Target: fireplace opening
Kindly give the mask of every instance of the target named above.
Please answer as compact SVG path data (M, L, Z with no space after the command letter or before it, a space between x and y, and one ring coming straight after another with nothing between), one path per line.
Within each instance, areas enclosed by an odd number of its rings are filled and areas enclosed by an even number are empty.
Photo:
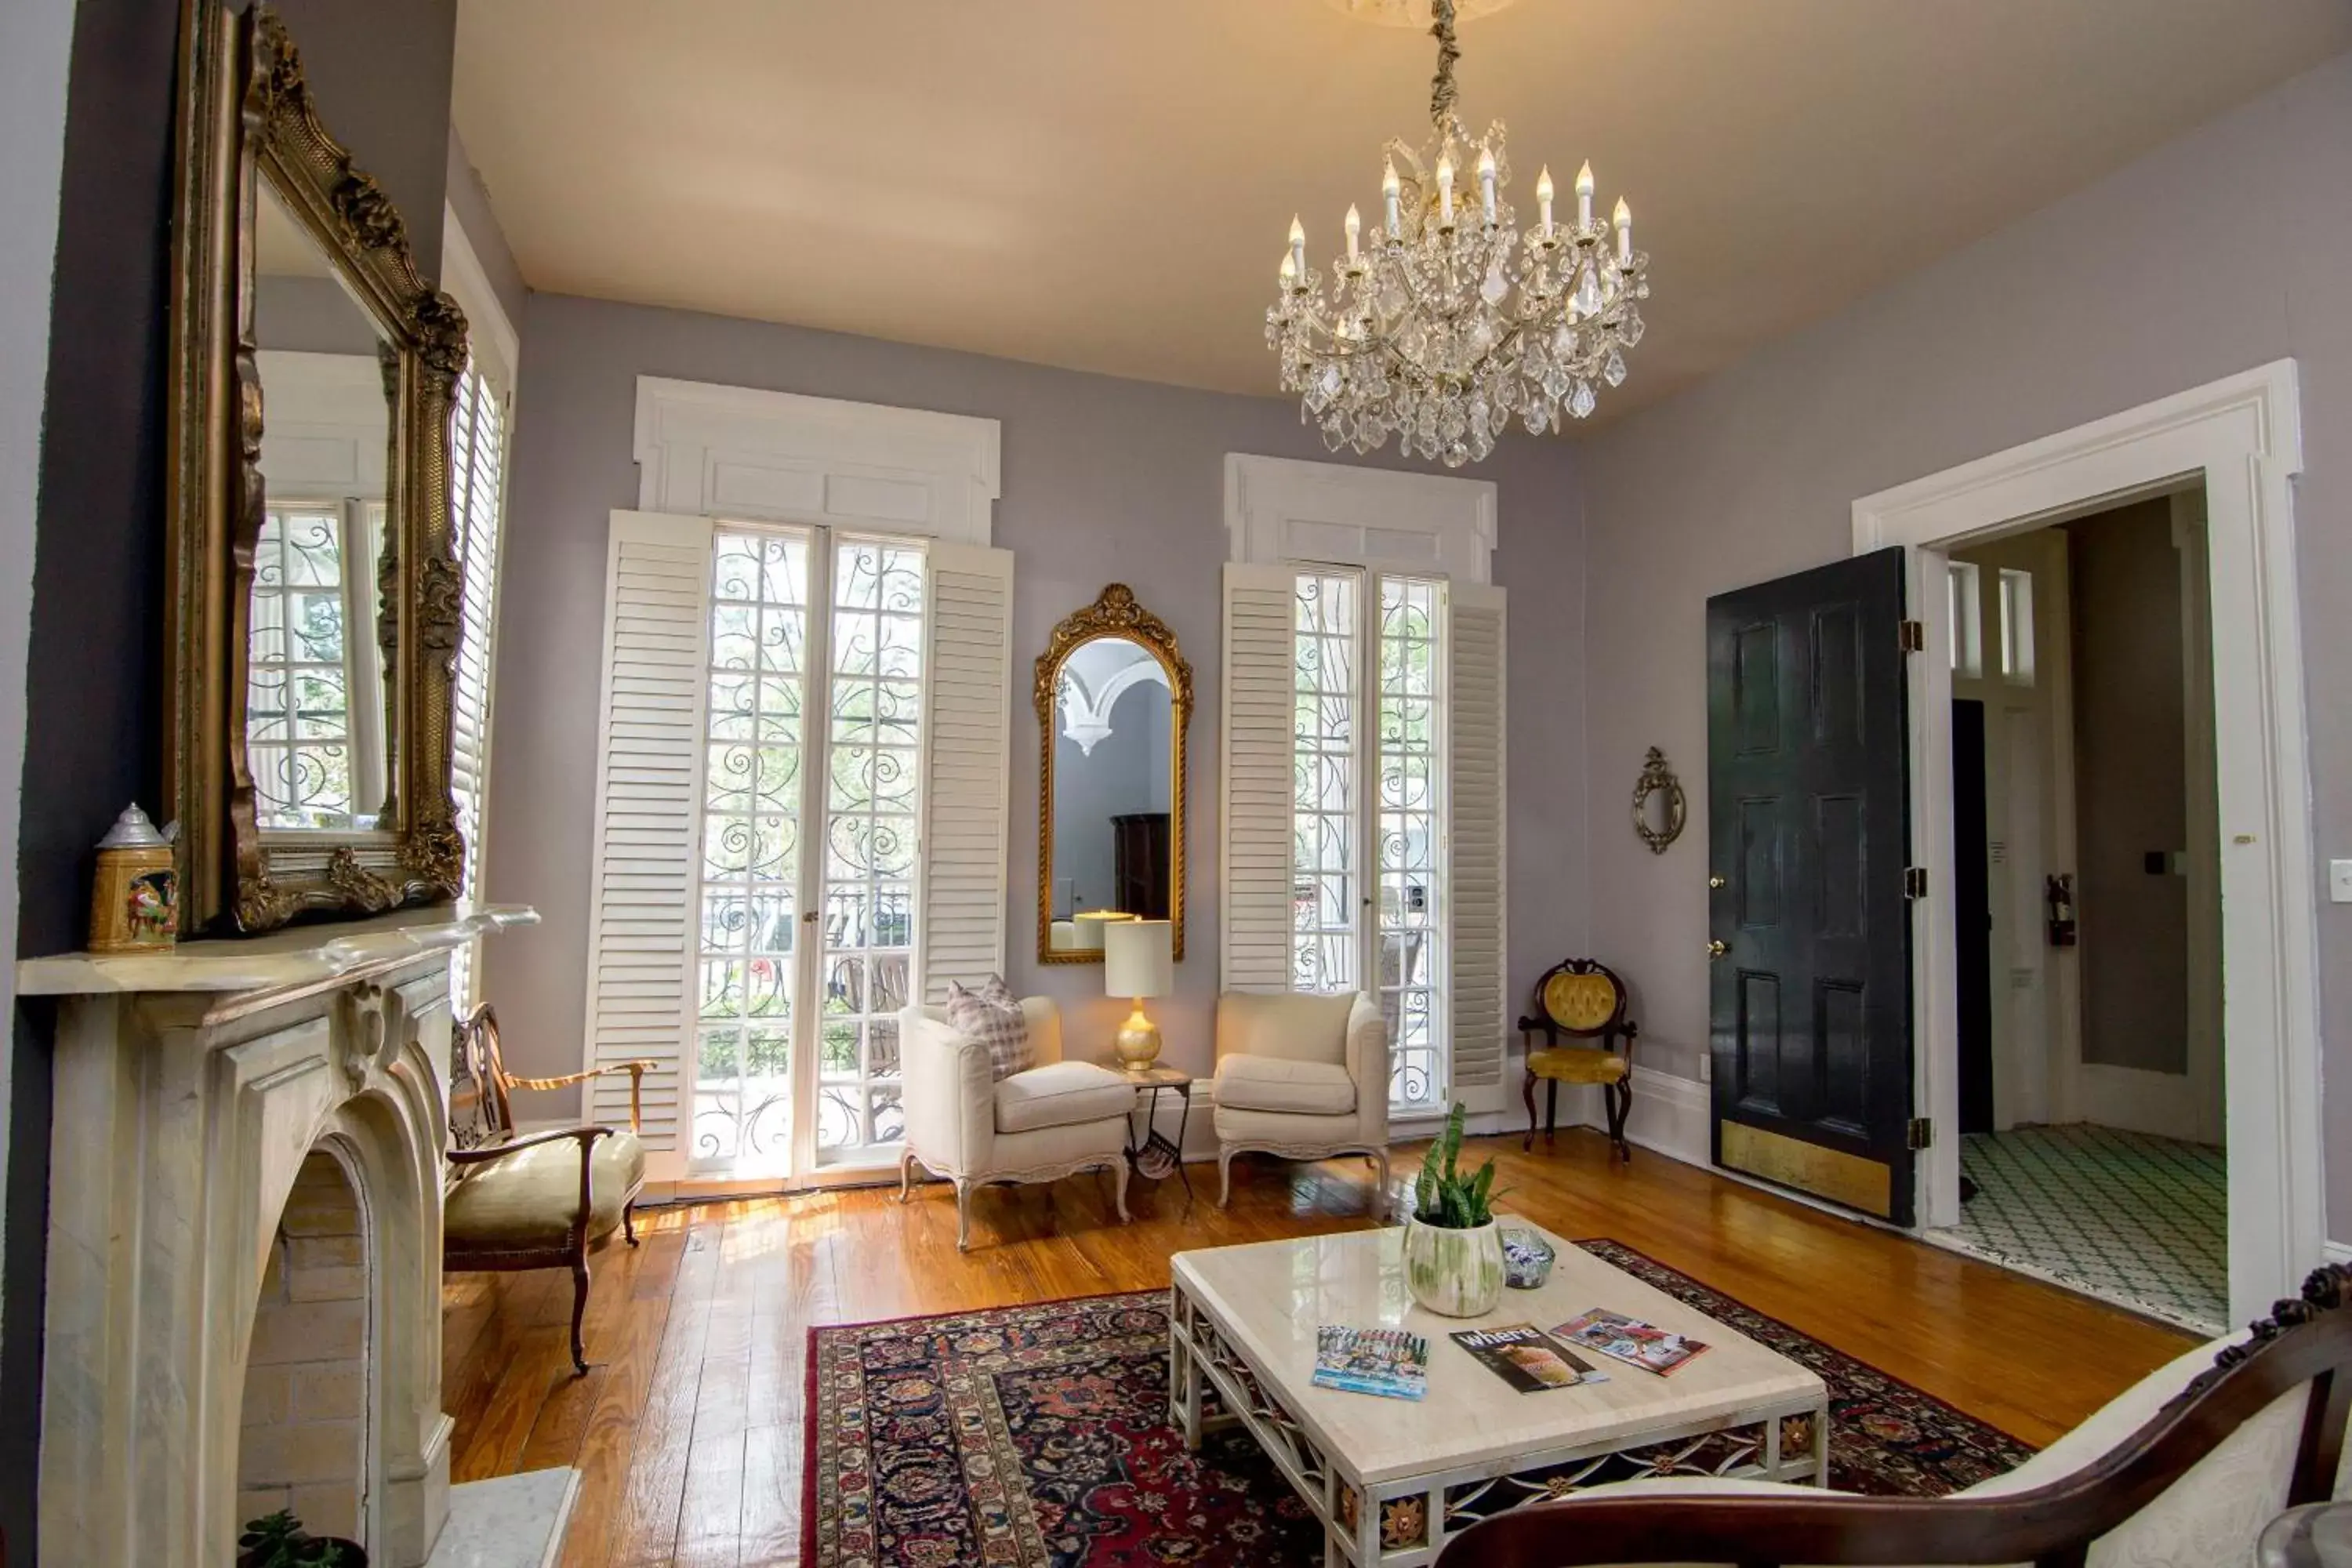
M370 1218L349 1169L336 1153L323 1147L310 1151L301 1164L268 1252L247 1358L239 1447L237 1527L262 1516L290 1510L311 1535L341 1537L367 1546L373 1438L375 1330Z

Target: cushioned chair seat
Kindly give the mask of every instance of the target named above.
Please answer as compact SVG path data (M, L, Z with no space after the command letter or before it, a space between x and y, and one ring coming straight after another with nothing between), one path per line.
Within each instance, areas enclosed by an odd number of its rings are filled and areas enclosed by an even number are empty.
M576 1211L579 1183L579 1144L568 1138L541 1144L474 1168L447 1193L444 1207L445 1251L450 1256L565 1247ZM616 1131L595 1141L593 1155L591 1241L602 1237L621 1225L624 1206L643 1180L646 1154L637 1136Z
M1129 1114L1134 1106L1136 1090L1132 1083L1097 1064L1067 1060L1050 1063L1009 1076L995 1086L995 1126L998 1132L1011 1133L1080 1124Z
M1595 1047L1560 1047L1536 1049L1527 1054L1526 1069L1537 1079L1581 1084L1613 1083L1626 1077L1631 1065L1627 1057Z
M1214 1085L1215 1104L1229 1110L1318 1115L1349 1115L1356 1108L1356 1088L1345 1066L1337 1063L1236 1055L1224 1058L1219 1064Z

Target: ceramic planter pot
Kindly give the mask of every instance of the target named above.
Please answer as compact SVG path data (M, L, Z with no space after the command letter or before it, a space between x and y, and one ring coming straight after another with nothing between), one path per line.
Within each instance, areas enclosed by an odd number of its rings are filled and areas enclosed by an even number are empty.
M1493 1310L1501 1300L1507 1276L1498 1226L1493 1222L1466 1230L1430 1226L1409 1215L1404 1226L1403 1258L1407 1287L1414 1300L1433 1313L1458 1318L1478 1317Z

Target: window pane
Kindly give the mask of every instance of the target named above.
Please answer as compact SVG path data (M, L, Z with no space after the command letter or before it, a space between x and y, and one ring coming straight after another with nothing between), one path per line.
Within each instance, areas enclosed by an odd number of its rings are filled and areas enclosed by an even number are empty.
M253 634L248 644L247 751L259 826L265 828L345 828L373 824L355 822L342 597L344 521L340 508L288 504L268 509L257 540L251 607Z
M1401 1110L1429 1110L1444 1105L1450 1084L1443 1044L1444 974L1442 898L1446 877L1440 860L1444 805L1439 691L1441 584L1433 581L1385 577L1380 580L1376 855L1380 970L1374 984L1391 1031L1391 1104Z
M698 946L701 973L691 1147L696 1161L778 1166L791 1158L791 1062L800 865L799 782L803 742L800 658L807 626L808 539L803 535L721 529L713 549Z
M1325 992L1358 990L1359 931L1358 797L1355 708L1358 580L1351 574L1309 572L1295 579L1294 851L1292 989Z
M915 935L911 915L916 851L926 563L919 545L843 540L834 545L829 684L832 743L824 765L826 822L823 868L824 999L818 1064L817 1144L822 1154L838 1154L901 1137L896 1012L906 1002Z

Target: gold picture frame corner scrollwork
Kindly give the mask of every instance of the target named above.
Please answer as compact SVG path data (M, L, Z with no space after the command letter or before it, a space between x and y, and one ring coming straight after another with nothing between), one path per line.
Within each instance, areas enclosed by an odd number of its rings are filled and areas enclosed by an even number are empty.
M1684 789L1660 748L1649 747L1643 769L1633 794L1632 809L1635 831L1654 855L1663 855L1682 833L1686 823L1687 805ZM1654 816L1653 797L1663 795L1663 819Z
M1113 880L1144 908L1121 912L1170 921L1172 958L1181 961L1185 949L1187 735L1194 701L1193 674L1172 628L1142 605L1127 584L1111 582L1092 603L1066 616L1053 630L1045 651L1034 659L1033 700L1040 728L1037 960L1051 964L1100 963L1105 957L1101 946L1055 942L1056 926L1080 927L1075 906L1070 920L1055 920L1057 839L1066 838L1070 825L1058 823L1057 811L1076 792L1057 789L1056 754L1066 731L1087 734L1081 757L1091 760L1111 733L1108 720L1121 691L1139 683L1139 675L1166 689L1166 791L1136 804L1164 806L1097 824L1106 834L1139 817L1164 817L1164 849L1157 823L1144 822L1135 833L1149 863ZM1150 658L1129 656L1121 673L1097 691L1069 688L1079 700L1101 705L1077 719L1060 713L1074 659L1092 644L1129 643ZM1129 858L1129 847L1114 845L1114 858L1123 865ZM1064 842L1062 858L1066 868L1073 847ZM1108 886L1093 889L1098 905Z
M309 917L354 917L457 897L464 859L451 786L452 691L461 608L451 506L450 413L468 354L464 310L423 277L398 205L331 134L283 17L265 4L236 13L220 0L183 0L166 570L164 794L181 826L182 931L254 933ZM373 384L383 395L353 448L369 487L331 496L302 490L264 458L271 414L265 368L341 359L342 388ZM346 753L328 760L351 776L341 810L290 814L274 788L303 760L301 696L256 708L256 689L289 688L302 658L284 647L318 635L318 600L330 598L332 638L345 662L324 685L339 693ZM373 346L327 353L310 342L260 340L256 302L286 279L327 290ZM298 580L256 558L291 559L290 521L272 516L274 482L315 513L341 576ZM317 419L306 384L291 393L281 424ZM278 772L257 781L254 752L267 747Z

